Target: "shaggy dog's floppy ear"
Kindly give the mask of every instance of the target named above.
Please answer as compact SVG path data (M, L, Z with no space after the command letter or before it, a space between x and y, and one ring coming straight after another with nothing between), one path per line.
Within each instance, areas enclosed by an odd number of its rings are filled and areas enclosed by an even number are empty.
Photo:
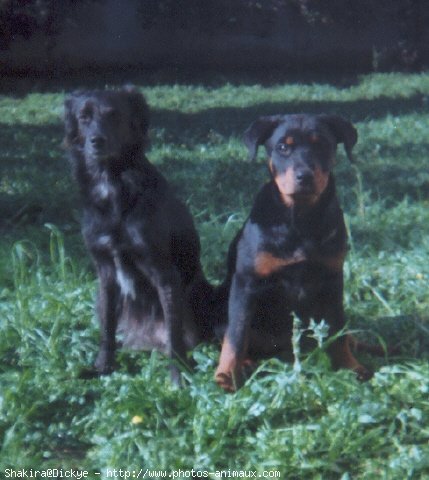
M143 95L132 85L127 85L123 87L122 91L127 95L131 109L131 127L133 132L135 132L138 143L142 143L146 147L148 142L149 114L149 108Z
M265 143L275 129L280 123L284 117L284 115L274 115L272 116L265 116L261 117L252 123L244 133L243 138L244 142L248 149L249 155L247 160L252 161L256 159L258 148L261 145Z
M324 115L326 114L318 116L328 127L336 139L337 143L343 143L347 155L350 162L353 162L354 159L352 153L352 149L356 143L358 138L357 131L352 123L340 116L336 115Z
M81 92L74 92L66 97L64 103L64 115L65 133L65 137L63 142L63 146L67 148L74 144L78 136L78 124L76 116L74 109L75 99Z

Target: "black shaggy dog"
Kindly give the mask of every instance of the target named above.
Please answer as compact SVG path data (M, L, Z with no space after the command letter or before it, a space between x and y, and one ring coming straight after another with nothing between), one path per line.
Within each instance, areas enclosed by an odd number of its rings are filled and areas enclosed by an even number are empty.
M180 373L176 363L185 361L186 351L211 334L205 318L204 304L212 289L205 279L200 264L200 242L189 211L175 196L166 180L144 155L149 122L148 107L143 96L132 87L116 91L95 91L75 92L65 99L65 145L69 152L74 175L80 189L83 205L82 229L84 238L95 264L99 281L98 315L101 326L100 350L94 366L99 374L109 373L113 369L116 344L116 332L121 333L123 346L141 349L157 349L166 353L171 359L171 374L174 382L180 383Z

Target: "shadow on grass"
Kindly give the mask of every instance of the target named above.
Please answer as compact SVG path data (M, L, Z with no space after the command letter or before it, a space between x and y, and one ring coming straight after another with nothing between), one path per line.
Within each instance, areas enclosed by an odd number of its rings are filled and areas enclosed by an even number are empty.
M183 132L192 131L192 135L197 137L202 136L211 130L213 130L226 137L233 135L241 136L244 131L252 121L263 115L301 113L333 113L342 115L354 122L365 121L369 119L383 118L387 115L397 116L426 111L421 94L417 94L408 98L393 99L389 96L371 100L343 101L271 102L263 103L244 108L232 107L223 107L213 108L194 113L183 113L171 110L157 110L155 105L152 106L153 114L152 126L165 128L169 132L183 138Z
M354 328L362 329L363 334L358 336L364 338L368 343L377 344L378 339L382 339L389 348L395 349L390 359L389 363L396 363L400 364L415 359L429 359L429 318L412 315L400 315L396 316L381 317L371 322L370 327L367 322L363 323L358 320L353 321ZM380 360L381 364L383 364L382 358Z
M0 198L0 226L11 228L15 225L30 224L34 222L58 222L63 225L74 222L75 212L78 204L76 192L71 183L69 165L61 148L62 134L62 128L58 125L35 126L29 125L1 125L0 132L0 142L2 146L0 157L0 179L1 183Z

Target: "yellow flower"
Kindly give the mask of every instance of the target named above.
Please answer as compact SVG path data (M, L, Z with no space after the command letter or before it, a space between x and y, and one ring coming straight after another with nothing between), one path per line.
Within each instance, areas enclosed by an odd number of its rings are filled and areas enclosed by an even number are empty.
M133 425L137 425L143 422L143 418L141 416L135 415L137 416L133 416L132 420L131 418L131 422Z
M419 273L418 274L417 272L416 277L418 280L422 280L424 278L423 274Z

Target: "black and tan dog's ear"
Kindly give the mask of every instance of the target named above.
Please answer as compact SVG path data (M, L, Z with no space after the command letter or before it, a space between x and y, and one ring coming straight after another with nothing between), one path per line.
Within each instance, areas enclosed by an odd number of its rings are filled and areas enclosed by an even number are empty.
M63 146L67 148L72 145L76 141L78 134L78 124L75 112L74 111L74 107L76 94L70 94L65 98L64 105L64 117L65 133L65 137L63 142Z
M327 124L336 139L337 143L343 143L348 158L351 163L354 159L352 153L352 149L356 143L358 138L357 131L351 122L338 115L321 115L322 120Z
M132 129L136 134L139 140L146 146L148 140L147 135L149 127L149 108L144 97L137 88L131 85L125 85L122 90L127 94L131 108L131 115Z
M245 144L248 149L249 155L248 157L249 161L255 160L257 155L258 147L266 142L276 128L280 123L284 117L283 115L274 115L272 116L265 116L261 117L252 123L244 133L243 138Z

